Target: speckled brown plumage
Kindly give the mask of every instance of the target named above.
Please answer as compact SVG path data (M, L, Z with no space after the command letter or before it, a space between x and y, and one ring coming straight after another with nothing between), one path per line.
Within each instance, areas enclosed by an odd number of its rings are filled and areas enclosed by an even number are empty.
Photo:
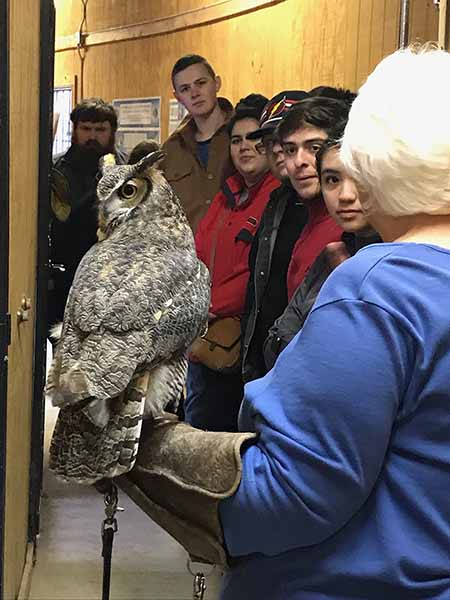
M99 222L104 239L91 248L80 263L67 302L61 336L48 378L46 392L54 404L61 408L51 444L50 467L63 478L89 484L103 477L115 476L132 469L137 451L142 418L158 415L179 399L186 375L186 350L194 338L205 331L209 301L209 277L206 267L196 257L193 236L180 204L160 172L150 166L161 154L155 153L135 165L105 166L98 186Z

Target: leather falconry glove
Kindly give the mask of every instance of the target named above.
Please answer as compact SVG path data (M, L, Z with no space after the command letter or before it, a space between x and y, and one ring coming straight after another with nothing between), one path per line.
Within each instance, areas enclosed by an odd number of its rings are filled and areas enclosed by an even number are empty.
M242 471L241 452L244 446L256 440L256 435L249 433L208 432L197 429L168 416L143 423L140 446L135 466L130 472L115 479L116 483L134 500L139 507L172 536L185 548L193 561L226 566L228 561L218 509L220 501L233 495L240 483Z

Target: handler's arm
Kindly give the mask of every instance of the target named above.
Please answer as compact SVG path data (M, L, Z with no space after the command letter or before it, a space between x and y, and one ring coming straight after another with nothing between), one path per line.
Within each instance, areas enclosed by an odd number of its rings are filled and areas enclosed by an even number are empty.
M272 555L295 548L319 543L334 534L357 512L369 495L379 475L388 446L392 428L408 379L408 373L412 360L411 339L390 314L378 306L358 300L340 300L319 307L311 313L303 329L280 356L273 370L264 378L247 385L240 421L241 428L259 433L259 443L247 449L243 457L243 477L236 494L221 503L220 510L228 551L234 556L257 552Z

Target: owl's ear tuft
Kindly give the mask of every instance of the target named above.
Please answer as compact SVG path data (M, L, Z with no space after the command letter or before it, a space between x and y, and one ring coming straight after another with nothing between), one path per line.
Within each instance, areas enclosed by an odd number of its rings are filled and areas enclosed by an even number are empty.
M142 172L142 171L151 166L165 157L165 153L161 150L157 150L147 155L143 158L135 165L136 173Z
M110 153L101 157L99 161L99 166L102 173L104 173L105 169L105 168L116 165L116 158L114 154Z

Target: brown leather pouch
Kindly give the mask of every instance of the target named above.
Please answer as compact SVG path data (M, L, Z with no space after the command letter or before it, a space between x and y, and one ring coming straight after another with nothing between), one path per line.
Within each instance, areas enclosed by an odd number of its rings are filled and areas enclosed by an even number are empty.
M209 324L208 330L205 336L196 338L190 348L190 353L193 360L200 362L212 370L224 373L230 373L238 371L240 367L241 339L241 326L239 317L226 317L217 319Z

